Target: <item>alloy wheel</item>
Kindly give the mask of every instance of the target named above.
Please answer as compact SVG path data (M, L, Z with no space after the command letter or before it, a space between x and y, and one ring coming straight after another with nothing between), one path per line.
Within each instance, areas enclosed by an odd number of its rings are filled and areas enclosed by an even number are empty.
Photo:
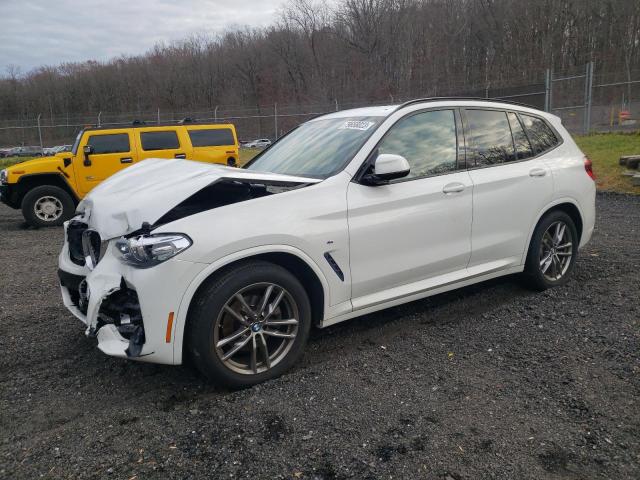
M298 333L299 309L292 295L283 287L273 283L264 282L250 285L239 290L226 301L215 322L213 335L214 349L219 359L228 369L241 374L253 375L264 372L272 368L284 359L293 345Z
M543 235L540 246L539 259L539 263L540 271L547 280L555 282L561 279L565 274L570 266L573 255L573 245L570 230L566 223L562 221L556 221L549 226Z

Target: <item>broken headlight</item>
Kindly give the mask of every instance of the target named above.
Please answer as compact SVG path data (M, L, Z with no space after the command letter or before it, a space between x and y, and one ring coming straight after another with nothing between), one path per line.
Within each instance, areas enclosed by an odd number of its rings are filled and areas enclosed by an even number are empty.
M171 258L190 247L192 243L191 239L187 235L176 233L168 233L164 234L150 234L140 235L129 238L121 238L116 241L115 246L123 262L130 265L140 268L149 268L165 261Z
M8 183L8 179L7 181L8 175L6 169L2 169L4 170L0 170L0 184L4 184Z

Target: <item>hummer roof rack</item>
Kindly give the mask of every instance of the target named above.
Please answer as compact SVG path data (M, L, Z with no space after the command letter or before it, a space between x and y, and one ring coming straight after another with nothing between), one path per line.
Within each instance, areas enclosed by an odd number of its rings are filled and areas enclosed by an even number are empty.
M125 128L140 128L163 127L183 125L219 125L231 123L232 122L210 121L199 121L191 117L187 117L183 119L175 121L169 121L157 123L155 122L146 122L138 119L134 120L130 123L117 123L103 124L99 126L95 125L89 125L84 128L84 130L99 130Z

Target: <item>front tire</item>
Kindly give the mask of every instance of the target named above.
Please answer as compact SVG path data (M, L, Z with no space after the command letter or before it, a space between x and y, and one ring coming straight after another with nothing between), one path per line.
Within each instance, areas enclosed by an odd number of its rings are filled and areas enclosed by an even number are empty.
M30 225L37 227L60 226L67 220L72 217L75 209L74 201L66 191L58 187L50 185L44 185L32 189L25 195L22 201L22 212L25 219Z
M530 244L524 272L527 283L534 289L541 291L553 287L566 284L574 268L579 244L579 239L575 224L569 215L562 211L557 210L546 214L539 222L534 231Z
M308 338L311 322L311 308L307 293L299 281L287 270L277 265L261 261L252 261L211 280L197 296L189 314L186 335L188 353L197 369L212 381L234 388L248 387L281 375L295 364L301 356Z

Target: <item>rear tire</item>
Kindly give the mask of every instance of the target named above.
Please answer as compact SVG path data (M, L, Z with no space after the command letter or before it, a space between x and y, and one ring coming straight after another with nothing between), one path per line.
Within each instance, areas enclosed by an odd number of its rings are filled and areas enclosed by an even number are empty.
M60 226L67 220L73 216L75 209L74 201L66 191L58 187L50 185L44 185L32 189L23 198L21 207L24 218L32 226L37 227Z
M570 216L562 211L557 210L548 213L540 220L533 233L527 256L524 273L524 278L528 286L540 292L549 288L566 284L574 268L578 250L579 240L576 227Z
M213 382L235 388L248 387L279 376L293 366L301 356L307 341L311 324L311 308L307 293L299 281L287 270L277 265L262 261L251 261L213 279L204 287L194 300L190 310L185 336L187 352L197 369Z

